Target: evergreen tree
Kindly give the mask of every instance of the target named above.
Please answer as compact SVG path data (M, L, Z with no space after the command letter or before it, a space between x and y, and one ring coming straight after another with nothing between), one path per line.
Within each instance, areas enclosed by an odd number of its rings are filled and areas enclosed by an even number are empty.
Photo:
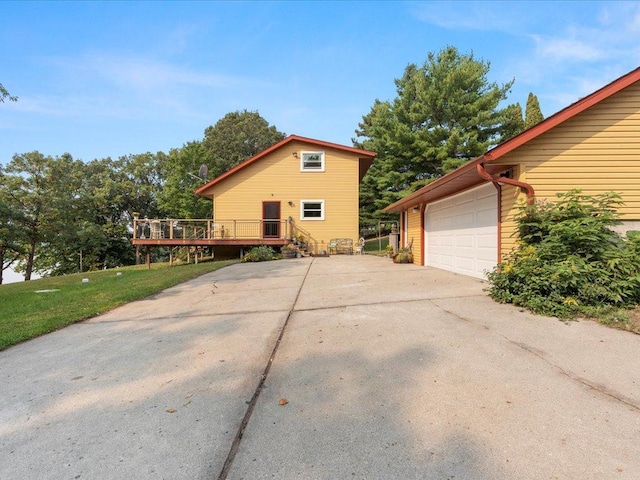
M503 123L503 142L517 135L525 130L525 123L523 117L522 106L518 103L512 104L506 107Z
M527 99L525 115L525 129L530 128L545 119L541 111L539 103L537 96L530 92Z
M437 53L430 53L422 66L411 64L407 66L402 77L396 80L397 97L392 101L376 100L370 112L364 116L356 131L357 139L353 142L359 147L377 152L378 156L361 184L361 223L371 223L383 217L379 211L385 206L461 165L499 143L505 136L504 127L505 111L498 108L499 103L504 100L513 82L501 86L488 80L489 63L474 58L472 54L460 54L456 48L448 47Z

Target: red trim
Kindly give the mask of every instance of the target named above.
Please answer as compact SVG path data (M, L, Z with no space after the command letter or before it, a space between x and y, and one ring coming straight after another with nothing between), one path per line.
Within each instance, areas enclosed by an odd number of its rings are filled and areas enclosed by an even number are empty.
M273 152L295 141L321 147L334 149L358 155L366 159L373 160L377 154L373 152L356 148L310 138L293 135L290 136L275 144L236 166L228 171L220 175L204 185L195 190L195 194L203 196L205 191L241 170L258 161Z
M491 169L490 175L498 172L498 168L489 164L519 147L617 93L640 80L640 67L639 67L553 115L525 131L490 150L454 171L423 187L412 194L386 207L384 211L391 212L409 208L422 202L432 202L451 195L480 183L484 178L478 178L474 171L479 164L488 163L483 169ZM533 197L533 193L529 194L530 185L526 184L520 185L509 179L500 182L519 186L526 189L529 200Z
M426 252L425 245L425 239L426 241L425 232L425 222L426 204L422 204L420 208L421 222L420 220L421 242L421 265L426 267L426 263L425 252Z
M589 95L581 99L516 136L488 151L483 156L486 161L493 161L501 157L542 134L624 89L636 82L640 80L640 67L617 79Z
M495 177L489 174L484 168L484 164L480 163L477 166L477 173L484 179L493 183L497 187L501 184L507 184L520 187L526 191L527 199L527 204L532 205L535 200L535 193L534 188L530 184L513 179L505 177Z
M500 185L495 185L498 190L497 219L497 244L498 242L497 249L497 263L500 263L501 259L501 245L502 247L501 239L502 241L501 228L502 212L501 205L502 189Z

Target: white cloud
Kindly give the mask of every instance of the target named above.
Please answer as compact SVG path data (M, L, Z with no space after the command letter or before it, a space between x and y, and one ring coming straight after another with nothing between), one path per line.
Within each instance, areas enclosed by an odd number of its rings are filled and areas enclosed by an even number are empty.
M549 37L538 35L531 35L536 45L534 55L540 59L545 61L560 62L571 62L590 61L602 59L606 56L606 51L586 39L553 37Z
M412 8L411 13L420 21L443 28L459 30L498 31L510 32L518 30L518 15L504 15L504 8L514 13L512 2L493 2L489 4L485 2L432 2L421 2ZM497 11L502 12L497 15Z

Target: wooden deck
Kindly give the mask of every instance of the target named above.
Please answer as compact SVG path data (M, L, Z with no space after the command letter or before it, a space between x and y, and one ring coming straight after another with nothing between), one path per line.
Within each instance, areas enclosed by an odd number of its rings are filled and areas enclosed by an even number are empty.
M173 247L180 246L255 246L259 245L280 246L286 245L292 240L294 227L288 220L227 220L195 219L148 219L134 218L132 244L139 246Z

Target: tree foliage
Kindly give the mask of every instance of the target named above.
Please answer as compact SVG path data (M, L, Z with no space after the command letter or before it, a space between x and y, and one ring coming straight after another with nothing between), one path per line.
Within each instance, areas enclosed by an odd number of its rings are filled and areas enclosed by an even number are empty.
M13 102L17 102L18 98L19 97L13 96L12 96L6 88L0 83L0 103L4 103L6 99L7 100Z
M556 202L538 202L532 206L522 205L516 219L520 242L518 248L487 275L490 283L489 293L497 301L523 306L537 313L561 317L572 317L576 315L600 315L608 310L636 305L640 302L640 237L628 234L626 240L610 228L619 223L617 210L621 205L620 196L612 192L593 196L582 194L578 189L569 192L557 194Z
M284 135L254 112L232 112L206 130L205 139L188 143L179 148L171 149L168 154L161 152L124 155L116 160L106 158L83 162L67 154L57 157L46 156L37 151L14 155L10 163L0 171L0 285L3 270L12 266L29 280L34 272L44 275L55 275L132 264L135 260L130 231L134 211L147 218L206 218L211 216L211 201L194 195L194 191L204 181L196 176L201 164L209 165L210 177L221 173L282 139Z
M525 123L523 117L522 106L518 103L507 106L504 112L503 129L502 133L503 135L503 140L505 141L517 135L525 130Z
M527 99L525 115L525 130L544 120L544 117L540 108L539 102L537 96L530 92Z
M207 180L217 177L242 162L283 139L286 135L272 126L256 112L244 110L228 113L214 125L206 128L203 141L188 142L181 148L172 149L160 164L160 172L164 181L163 187L158 194L158 205L168 216L178 218L211 218L212 212L210 200L195 196L193 192ZM207 165L208 179L200 179L197 175L202 165Z
M437 53L429 53L425 62L420 66L413 64L407 66L401 78L395 80L397 95L393 101L376 100L370 112L364 116L356 132L356 146L378 152L378 157L365 177L361 186L361 222L370 222L381 218L380 210L394 201L456 168L500 142L514 131L513 125L506 129L507 115L514 112L498 108L499 103L504 100L513 82L502 85L488 81L489 63L474 58L473 54L461 54L455 47L448 47Z
M164 211L170 218L210 218L212 214L211 200L194 195L194 190L201 186L206 180L197 176L201 165L205 165L210 168L210 160L201 141L192 141L179 148L172 149L160 165L160 171L164 181L163 187L158 193L158 207Z
M244 110L228 113L214 125L206 128L203 143L204 153L206 157L210 159L209 170L211 178L218 176L245 160L285 138L285 134L277 130L275 126L270 126L268 122L256 112Z

